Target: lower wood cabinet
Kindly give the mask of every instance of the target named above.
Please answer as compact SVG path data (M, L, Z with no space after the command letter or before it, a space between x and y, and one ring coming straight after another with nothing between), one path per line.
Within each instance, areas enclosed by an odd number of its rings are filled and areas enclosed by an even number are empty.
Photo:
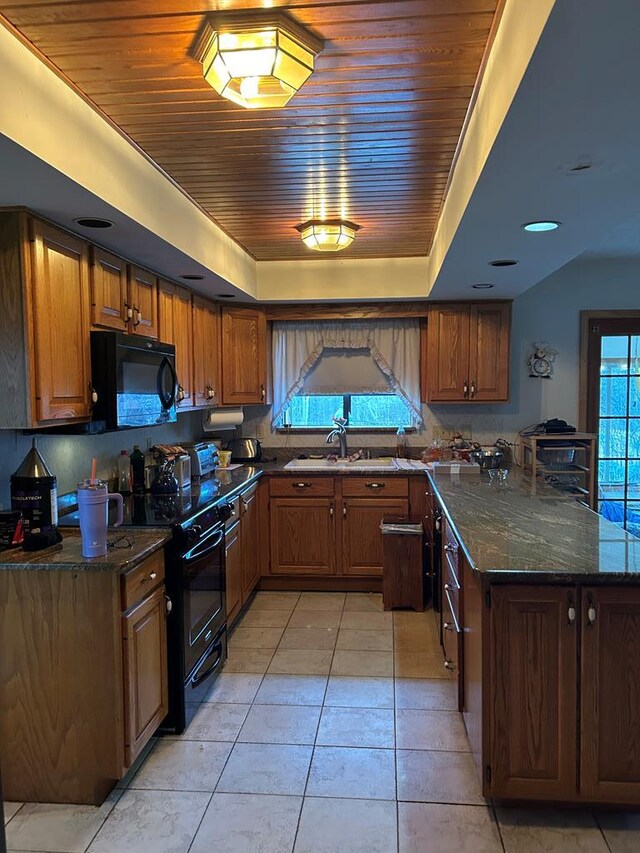
M0 572L0 731L4 794L7 799L32 802L101 804L141 751L167 713L167 641L163 551L157 552L122 576L113 571L18 570Z
M404 499L386 500L378 498L343 498L342 505L343 556L342 567L343 574L352 575L383 576L383 545L380 524L384 517L407 517L409 508L408 500Z
M640 805L640 588L627 586L496 583L472 574L467 566L463 585L464 599L464 684L463 711L472 750L482 775L484 796L499 799Z
M166 630L166 598L163 585L123 616L123 644L125 711L125 763L129 767L156 730L168 712L167 653Z
M277 497L271 499L270 507L271 563L271 575L331 575L336 573L336 545L334 500L330 498L302 497L285 498Z
M227 621L229 626L239 613L242 603L242 575L243 571L242 560L242 533L241 518L227 528L225 535L225 554L226 566L225 570L226 584L226 599Z
M260 578L259 541L259 518L258 485L256 484L240 496L240 506L242 529L242 599L243 605L252 593Z

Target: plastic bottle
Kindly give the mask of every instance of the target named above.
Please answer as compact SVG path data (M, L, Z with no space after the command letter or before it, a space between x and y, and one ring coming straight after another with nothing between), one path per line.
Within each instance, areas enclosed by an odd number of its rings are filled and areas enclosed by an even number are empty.
M399 427L397 431L396 448L396 454L397 458L406 458L407 454L408 441L406 433L404 427Z
M144 480L145 457L141 450L139 445L134 445L134 449L129 458L130 460L132 480L132 488L134 493L143 493L145 489Z
M132 490L131 464L127 450L121 450L120 456L118 458L118 463L117 467L118 471L118 491L123 494L129 494Z

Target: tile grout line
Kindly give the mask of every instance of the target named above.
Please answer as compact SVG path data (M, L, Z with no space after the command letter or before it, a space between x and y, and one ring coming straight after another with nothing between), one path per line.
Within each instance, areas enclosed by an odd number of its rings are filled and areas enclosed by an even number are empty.
M599 819L597 810L593 807L591 810L594 821L602 836L605 844L610 853L613 853L613 849L610 844L603 829Z

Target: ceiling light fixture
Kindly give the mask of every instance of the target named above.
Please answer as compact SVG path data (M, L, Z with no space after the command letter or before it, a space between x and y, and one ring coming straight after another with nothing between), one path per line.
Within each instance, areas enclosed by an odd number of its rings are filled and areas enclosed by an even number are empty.
M345 249L351 245L360 226L346 220L334 219L319 220L313 219L295 227L300 233L302 240L308 248L323 252L336 252Z
M477 283L470 286L474 289L492 289L495 285L491 283Z
M206 18L194 50L194 57L202 63L204 78L218 94L245 108L283 108L312 74L316 57L323 48L323 43L286 14L268 12L263 15L234 15L228 16L212 15Z
M75 223L83 227L97 229L104 229L112 227L113 223L107 219L88 217L82 217L74 220Z
M533 221L522 225L523 230L532 233L542 233L557 230L560 226L561 223L556 221Z
M488 262L490 266L497 267L507 267L516 265L518 262L517 260L509 259L499 259Z

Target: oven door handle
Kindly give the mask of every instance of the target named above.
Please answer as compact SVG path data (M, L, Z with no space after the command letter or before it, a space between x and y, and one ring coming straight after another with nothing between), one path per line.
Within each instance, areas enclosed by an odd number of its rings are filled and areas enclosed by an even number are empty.
M174 366L169 358L166 355L161 361L158 369L157 380L157 393L163 409L167 411L172 408L176 401L178 385L178 378ZM162 378L164 371L168 368L171 374L172 388L171 393L167 394L164 391Z
M183 558L184 563L188 563L198 559L201 559L207 556L219 547L223 540L224 536L224 531L222 528L212 536L207 538L204 542L196 546L185 554ZM206 544L207 547L202 551L198 550L202 544Z
M219 665L222 659L222 653L223 645L221 641L218 641L213 647L212 645L211 653L206 656L205 660L207 660L216 649L218 653L215 662L203 672L200 669L193 673L190 679L191 684L193 688L197 688L202 683L212 674Z

